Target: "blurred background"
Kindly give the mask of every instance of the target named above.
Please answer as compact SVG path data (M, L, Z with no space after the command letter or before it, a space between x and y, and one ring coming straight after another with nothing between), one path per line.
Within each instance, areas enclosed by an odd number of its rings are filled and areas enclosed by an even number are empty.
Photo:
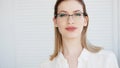
M53 19L53 13L54 5L56 0L0 0L0 68L39 68L41 62L45 60L52 54L54 47L54 33L52 17ZM118 0L85 0L86 5L88 14L89 14L90 22L88 32L88 40L92 43L98 46L104 47L107 50L111 50L115 53L118 60L120 66L120 45L120 1Z

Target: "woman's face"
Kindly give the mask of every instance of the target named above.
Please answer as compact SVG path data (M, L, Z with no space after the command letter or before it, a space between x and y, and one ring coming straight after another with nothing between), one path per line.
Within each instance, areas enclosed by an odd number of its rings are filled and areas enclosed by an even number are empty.
M58 27L60 34L61 32L62 37L69 38L76 38L77 36L77 38L81 36L81 33L83 29L83 27L87 25L87 20L84 16L83 14L83 10L82 6L78 1L74 0L65 0L67 1L63 1L58 7L58 11L57 14L58 12L57 18L52 19L54 20L54 23L55 27Z

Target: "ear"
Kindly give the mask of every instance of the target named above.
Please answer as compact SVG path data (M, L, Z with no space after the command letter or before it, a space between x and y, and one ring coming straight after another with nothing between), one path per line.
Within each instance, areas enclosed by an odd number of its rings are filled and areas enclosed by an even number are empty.
M56 18L53 18L54 26L57 27L59 26L57 26L57 22Z
M85 16L84 19L84 26L87 26L88 22L89 18L88 20L88 16Z

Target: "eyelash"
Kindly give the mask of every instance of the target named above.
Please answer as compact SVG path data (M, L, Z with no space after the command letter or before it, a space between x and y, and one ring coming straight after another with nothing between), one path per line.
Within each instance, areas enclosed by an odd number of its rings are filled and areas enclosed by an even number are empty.
M69 14L62 13L57 15L60 17L63 17L68 15ZM81 16L81 13L74 13L73 15L77 16Z
M80 16L82 15L80 13L76 13L73 15Z
M59 14L60 17L67 16L67 14Z

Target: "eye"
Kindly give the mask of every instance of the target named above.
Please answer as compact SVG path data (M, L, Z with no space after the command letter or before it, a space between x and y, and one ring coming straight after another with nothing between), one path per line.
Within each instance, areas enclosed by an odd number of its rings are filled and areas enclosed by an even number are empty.
M81 13L76 13L73 15L77 16L81 16Z
M64 17L68 15L67 14L61 13L57 15L60 17Z

